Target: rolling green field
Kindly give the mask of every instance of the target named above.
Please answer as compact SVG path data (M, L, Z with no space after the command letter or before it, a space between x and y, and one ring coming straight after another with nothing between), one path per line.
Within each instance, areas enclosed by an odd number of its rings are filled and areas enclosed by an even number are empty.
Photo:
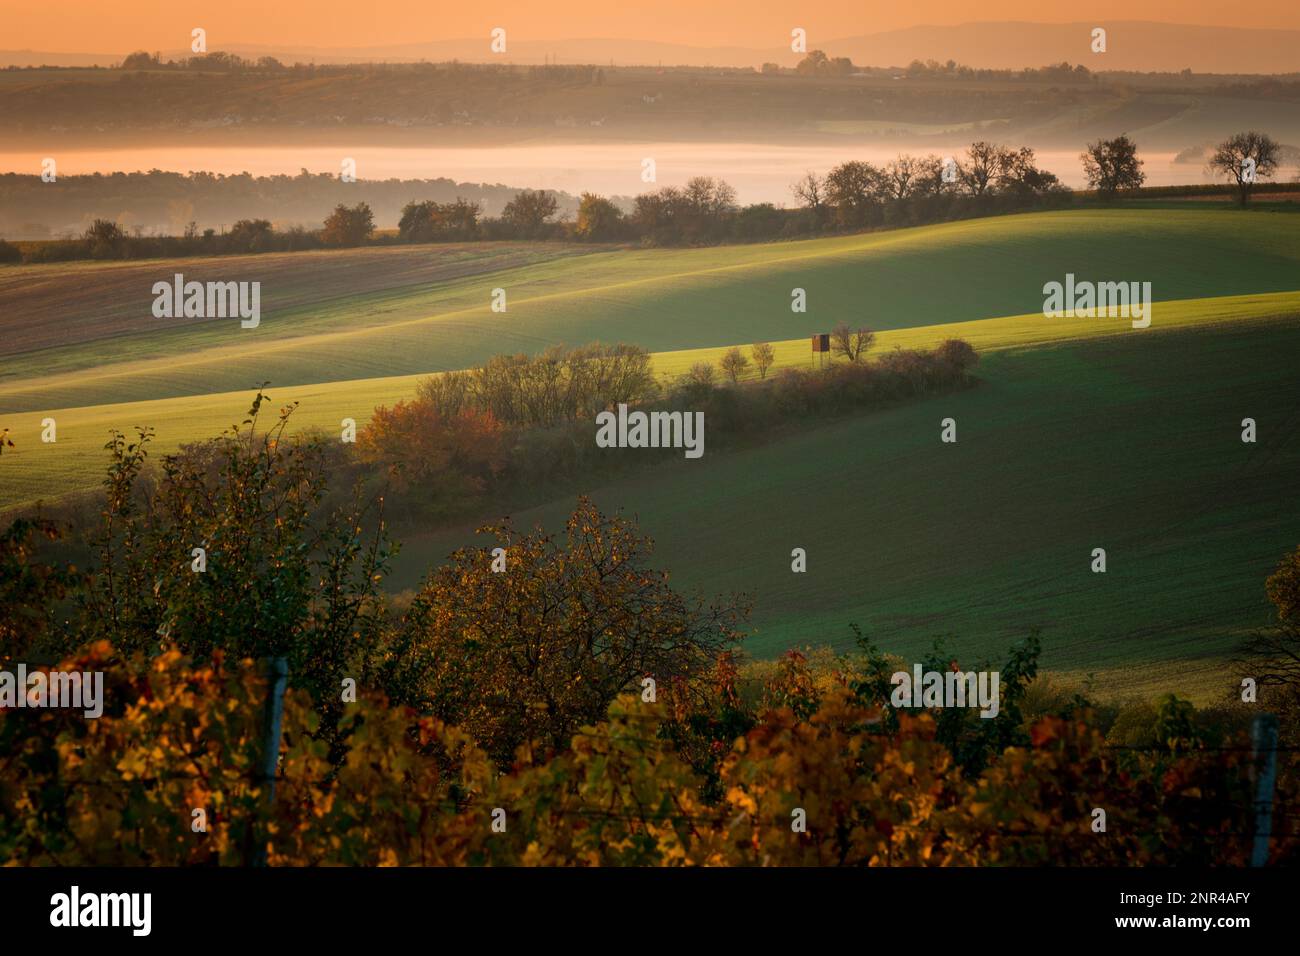
M105 459L103 445L114 428L130 435L136 425L149 425L154 431L154 453L171 452L186 442L213 435L243 419L254 391L250 388L235 391L4 414L0 424L18 438L16 449L6 450L0 464L0 500L6 507L23 506L98 486ZM1300 314L1300 291L1168 302L1156 307L1152 327L1135 333L1125 319L1099 321L1085 318L1045 320L1040 313L882 331L877 338L876 352L899 347L932 347L950 336L964 339L983 352L1132 334L1157 339L1178 331L1248 321L1267 321ZM269 388L274 407L296 401L301 403L292 420L296 429L336 432L345 417L364 425L376 407L412 397L423 375L405 375ZM726 346L653 353L655 371L667 382L699 362L717 363ZM804 338L775 342L775 368L808 366L810 359L808 340ZM37 439L46 416L57 422L57 444L43 444Z
M759 447L665 464L592 491L599 505L636 514L676 584L705 594L746 590L755 602L750 652L766 656L800 643L850 645L849 621L858 622L889 651L911 655L942 633L965 660L997 654L1032 627L1043 629L1045 666L1074 676L1096 672L1102 694L1148 694L1165 688L1206 700L1237 681L1224 662L1244 633L1270 620L1262 580L1300 535L1295 476L1300 475L1300 216L1217 209L1119 209L1022 215L832 239L698 250L565 250L565 255L509 262L461 254L469 264L435 280L370 291L346 278L377 266L347 253L313 255L298 268L263 257L284 298L255 331L219 319L160 330L149 312L151 277L189 268L169 262L42 268L42 296L71 295L59 282L104 283L128 295L139 280L139 317L118 315L94 342L77 342L77 314L48 314L40 349L0 348L0 427L9 427L19 446L0 457L0 505L8 507L91 487L100 480L108 429L152 424L161 450L208 436L242 418L254 383L269 379L273 403L301 400L300 426L335 430L344 416L364 423L375 405L408 397L422 375L556 342L630 341L654 350L656 371L668 378L734 344L776 341L779 365L809 362L807 335L845 321L881 330L875 351L963 337L981 350L980 385L969 391L797 429ZM1151 281L1156 302L1151 329L1133 330L1126 319L1045 319L1041 286L1070 272L1080 279ZM405 588L470 534L467 527L406 536L391 586ZM22 331L22 284L0 270L1 332L7 342ZM569 496L515 516L520 523L556 524L573 503ZM58 420L58 445L40 444L40 420ZM957 419L959 443L940 444L939 421ZM808 548L808 574L789 571L793 547ZM809 312L790 312L790 289L807 289ZM1094 547L1108 550L1107 574L1088 570ZM1239 440L1244 417L1258 421L1258 444ZM508 312L489 311L490 291L507 289ZM308 294L329 273L339 292ZM241 277L256 278L256 261L240 263Z
M1148 693L1164 687L1203 700L1237 683L1222 661L1247 631L1270 621L1262 580L1300 539L1296 478L1300 473L1300 314L1281 321L1186 329L1157 338L1122 337L985 353L974 390L836 422L757 449L662 465L651 472L598 489L593 497L603 509L624 508L657 540L656 559L672 570L675 585L706 594L746 590L755 604L750 651L762 657L802 643L852 647L848 622L858 622L887 649L904 655L920 652L938 635L953 635L948 646L965 660L999 652L1034 626L1043 629L1045 666L1081 677L1095 671L1106 693ZM405 542L397 584L414 585L419 570L472 537L463 528ZM557 527L573 501L566 499L514 516L518 523ZM1240 441L1242 418L1255 417L1260 429L1257 445ZM940 444L940 420L957 419L958 443ZM808 573L791 573L790 550L808 549ZM1090 572L1094 547L1107 549L1108 573Z
M252 280L264 269L263 301L289 300L282 310L268 306L257 329L241 329L235 320L160 321L150 315L152 283L190 269L184 261L103 264L77 269L64 281L83 289L110 282L115 301L135 302L134 320L111 337L79 342L80 310L40 315L48 337L68 342L6 358L0 382L0 414L242 390L266 379L279 386L416 374L461 368L503 352L539 350L548 344L628 341L657 352L801 338L842 321L888 330L1040 312L1043 284L1072 272L1080 279L1150 281L1156 301L1291 291L1300 285L1300 218L1284 214L1236 214L1230 209L1150 210L1109 209L1020 215L837 238L701 249L608 251L468 274L401 291L293 305L297 287L335 280L342 269L362 277L374 266L354 252L313 255L297 270L276 269L281 256L249 257L236 277ZM19 271L11 293L0 301L0 343L25 336L32 313L59 290L57 267L20 267L55 277L38 288ZM793 288L807 290L808 312L791 312ZM506 290L507 312L490 311L492 289ZM133 284L116 281L117 270L133 270Z

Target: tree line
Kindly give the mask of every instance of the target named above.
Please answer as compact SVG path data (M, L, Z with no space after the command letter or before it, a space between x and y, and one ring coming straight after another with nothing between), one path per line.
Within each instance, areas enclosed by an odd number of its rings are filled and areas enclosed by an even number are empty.
M1037 68L1009 69L976 69L950 59L943 63L932 58L925 60L913 59L902 72L910 78L938 79L967 81L1012 80L1030 80L1073 83L1092 83L1097 77L1082 64L1073 65L1066 61ZM847 57L830 57L823 50L815 49L806 54L792 70L797 75L813 77L846 77L865 72L893 74L899 72L893 68L874 68L857 66ZM775 63L763 63L761 71L765 76L788 72Z
M374 212L369 203L337 204L319 229L276 230L268 219L240 219L223 235L191 225L183 237L131 236L113 220L96 219L79 240L56 243L0 243L0 263L88 258L135 258L204 254L245 253L353 246L382 242L421 243L505 240L634 241L653 246L695 245L782 239L883 227L913 225L1065 204L1075 196L1054 174L1039 167L1033 149L977 140L958 158L902 155L882 166L863 161L845 161L822 175L809 171L790 187L799 209L779 208L769 203L738 206L735 189L723 179L696 176L681 187L669 186L637 195L628 211L610 199L588 192L579 197L575 219L560 216L563 195L544 190L519 190L506 202L499 217L485 216L482 203L458 196L452 201L410 200L401 209L396 235L376 235ZM1263 132L1246 131L1221 141L1209 161L1207 169L1230 184L1240 205L1245 206L1257 184L1277 173L1283 152L1279 143ZM1089 143L1079 157L1090 187L1103 200L1136 193L1146 180L1136 143L1125 134Z
M968 387L979 356L968 343L953 338L932 349L893 349L871 360L867 353L875 339L871 330L840 324L832 334L832 352L843 359L823 368L785 367L769 377L776 353L770 342L728 349L716 363L699 362L669 381L655 377L647 350L633 345L552 346L537 355L499 355L472 369L441 374L420 382L414 398L375 409L368 425L358 434L355 452L344 466L348 479L383 497L393 518L423 527L488 509L509 510L534 504L582 485L681 455L678 449L645 449L634 455L608 455L593 443L595 413L621 404L647 411L703 413L711 451L762 442L776 429Z

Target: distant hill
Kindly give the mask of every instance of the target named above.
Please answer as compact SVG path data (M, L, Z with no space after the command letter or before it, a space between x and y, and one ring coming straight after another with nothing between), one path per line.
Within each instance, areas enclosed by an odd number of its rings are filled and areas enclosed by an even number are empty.
M971 23L953 26L924 26L830 41L819 46L830 56L849 56L855 63L871 65L904 65L914 59L954 60L976 68L1020 68L1064 61L1083 64L1094 71L1176 72L1188 68L1198 73L1292 73L1300 71L1300 31L1240 29L1134 21L1092 21L1067 24L1041 24L1021 22ZM1096 26L1107 30L1107 50L1103 55L1091 53L1091 32Z
M810 36L808 45L834 56L847 56L860 65L903 66L915 59L955 60L977 68L1022 68L1063 61L1082 62L1091 69L1172 73L1188 67L1199 73L1286 73L1300 71L1300 31L1228 28L1135 21L1084 21L1076 23L983 22L946 26L921 26L859 36L825 40ZM577 38L552 41L510 40L506 54L491 54L487 36L370 47L332 48L235 44L222 46L228 52L251 57L270 55L289 62L444 61L539 63L547 62L631 65L697 65L727 67L757 67L766 61L792 67L801 57L787 48L704 47L626 38ZM72 53L0 50L0 65L111 66L128 53ZM1090 49L1092 28L1100 26L1108 30L1106 54L1093 54ZM177 58L189 55L187 50L162 51L164 57Z

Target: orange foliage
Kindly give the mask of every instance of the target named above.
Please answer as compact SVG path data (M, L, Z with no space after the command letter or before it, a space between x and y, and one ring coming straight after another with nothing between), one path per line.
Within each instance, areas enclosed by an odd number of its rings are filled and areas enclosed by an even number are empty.
M392 408L380 407L376 409L369 425L358 434L357 453L363 462L382 466L398 490L419 489L444 502L463 501L480 495L505 467L507 430L490 412L467 408L454 415L444 415L429 402L418 400L400 401Z
M879 712L860 706L846 689L832 689L807 720L785 707L768 711L730 746L721 767L722 798L705 799L701 780L665 737L670 708L621 697L599 724L582 728L558 755L526 743L509 773L498 774L467 733L370 696L348 706L341 725L349 749L341 766L332 767L306 694L288 693L274 802L257 779L264 683L251 663L197 667L170 651L143 666L114 664L111 648L100 642L64 666L107 670L107 708L97 721L60 709L0 711L0 860L18 864L127 865L240 864L258 847L273 865L895 865L1242 863L1249 841L1239 835L1250 819L1250 778L1244 757L1236 753L1116 754L1085 719L1046 718L1034 725L1031 747L1006 749L978 778L965 779L935 735L932 718L902 716L897 732L885 733ZM208 832L194 832L192 810L206 809ZM1107 811L1106 832L1091 827L1094 806ZM796 809L806 816L806 833L791 827ZM1278 840L1275 861L1288 860L1289 842ZM1274 833L1288 833L1285 816L1277 816Z

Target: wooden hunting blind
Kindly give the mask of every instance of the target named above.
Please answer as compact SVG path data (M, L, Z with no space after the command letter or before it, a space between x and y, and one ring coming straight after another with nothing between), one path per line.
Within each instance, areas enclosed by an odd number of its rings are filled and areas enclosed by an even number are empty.
M829 352L830 348L830 333L818 333L812 335L811 340L812 353L822 353Z

